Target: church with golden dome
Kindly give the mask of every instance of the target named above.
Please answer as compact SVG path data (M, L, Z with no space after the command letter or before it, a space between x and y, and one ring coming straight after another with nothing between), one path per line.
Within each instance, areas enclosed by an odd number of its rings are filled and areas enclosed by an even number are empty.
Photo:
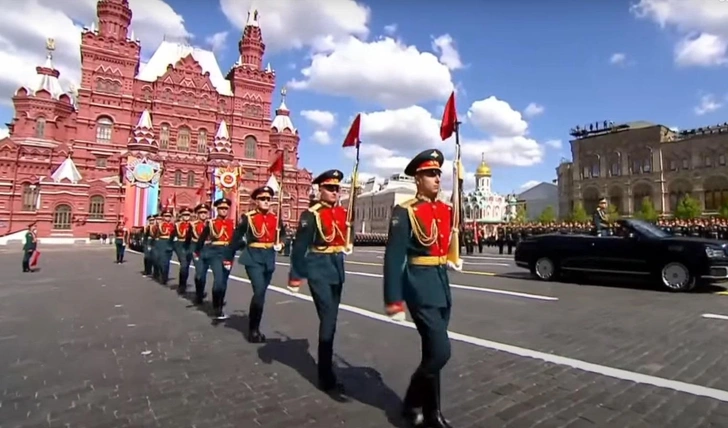
M492 172L490 167L485 160L485 154L475 173L475 190L465 195L463 203L466 222L470 224L474 223L479 224L488 224L506 222L510 221L515 218L516 212L517 199L515 195L500 195L492 191Z

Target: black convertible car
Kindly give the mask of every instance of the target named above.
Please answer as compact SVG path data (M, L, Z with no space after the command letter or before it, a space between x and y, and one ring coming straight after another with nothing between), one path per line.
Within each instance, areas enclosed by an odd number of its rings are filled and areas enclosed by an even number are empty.
M545 281L555 280L561 274L576 273L611 276L616 275L640 276L654 279L670 291L690 291L701 283L728 279L728 243L715 240L672 236L651 224L640 220L628 219L618 221L617 233L613 236L603 236L552 234L535 236L520 242L516 248L515 261L518 266L529 269L534 276Z

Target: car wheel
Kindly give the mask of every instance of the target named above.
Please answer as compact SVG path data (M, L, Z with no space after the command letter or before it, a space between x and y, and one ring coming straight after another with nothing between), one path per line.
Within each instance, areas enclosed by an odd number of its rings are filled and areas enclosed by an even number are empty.
M541 257L536 260L531 269L534 275L539 279L545 281L550 281L556 278L557 274L557 267L555 262L551 258L547 257Z
M690 271L684 264L677 262L670 262L663 266L660 272L660 277L663 286L667 288L670 291L683 292L692 290L696 285L696 278L692 275Z

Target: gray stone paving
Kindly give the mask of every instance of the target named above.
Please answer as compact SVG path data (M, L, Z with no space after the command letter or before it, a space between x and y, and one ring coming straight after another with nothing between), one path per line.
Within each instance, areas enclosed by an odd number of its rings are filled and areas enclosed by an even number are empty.
M397 417L400 398L416 362L419 346L415 331L345 312L341 312L336 347L340 376L353 397L350 403L337 403L313 387L316 320L312 304L282 294L270 293L263 327L271 340L267 345L249 345L242 337L247 321L243 312L250 295L249 285L231 280L228 306L234 315L226 324L214 326L206 316L170 291L139 276L140 258L130 255L127 265L112 265L113 252L73 250L45 258L41 273L20 274L18 255L0 255L0 268L3 272L0 289L0 427L265 427L372 427L402 426ZM453 342L453 357L444 374L444 411L456 427L713 427L728 426L728 403L602 376L461 343ZM496 310L496 305L484 301L481 313ZM350 284L346 292L364 283L361 279Z

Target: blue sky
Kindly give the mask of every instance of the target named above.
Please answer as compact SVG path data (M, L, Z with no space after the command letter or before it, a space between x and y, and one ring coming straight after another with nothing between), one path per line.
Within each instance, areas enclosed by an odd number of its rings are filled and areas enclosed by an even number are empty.
M477 165L479 143L493 167L494 190L504 193L519 189L525 183L533 180L550 182L555 176L554 170L562 157L570 157L568 130L575 125L610 120L617 122L645 120L683 129L725 121L719 111L724 101L726 68L702 60L695 52L687 60L677 54L681 42L690 41L710 32L713 21L693 19L685 23L679 0L642 0L642 4L672 4L672 16L663 14L664 28L657 24L653 13L639 18L628 1L588 2L569 0L558 2L437 2L372 0L365 3L369 10L368 35L355 34L369 43L387 35L422 52L433 52L432 39L446 34L452 37L463 67L449 70L451 79L458 89L458 111L465 120L461 136L470 144L466 166L471 172ZM348 171L353 164L339 146L351 118L358 112L380 112L409 106L404 104L393 105L363 96L331 95L332 91L319 88L297 89L290 88L287 102L301 137L301 165L316 172L335 167ZM466 117L471 104L492 96L508 103L512 109L523 113L531 102L543 107L541 114L524 118L529 127L521 137L533 142L532 150L541 150L541 156L531 155L529 161L500 155L510 149L506 140L491 144L494 134L475 124L477 116ZM168 0L172 9L184 18L184 29L194 35L193 43L208 46L206 39L216 33L230 32L217 54L220 67L226 71L236 59L240 28L233 25L219 5L201 7L202 2ZM394 136L407 139L400 128L390 140L372 137L382 148L364 157L361 170L381 175L400 167L402 160L437 143L437 134L427 141L417 141L417 131L399 146ZM330 55L336 47L322 53L304 41L299 48L273 47L265 56L277 72L279 86L289 81L302 78L300 71L310 65L313 54ZM320 128L301 116L303 109L334 112L338 123L328 130L333 142L324 146L310 138ZM428 94L415 102L439 120L446 96ZM263 17L262 34L280 38L283 30L267 30ZM9 120L13 112L5 105L0 108L3 123ZM236 6L241 14L247 11L249 1L239 1ZM155 46L144 44L145 55L149 55ZM394 24L398 29L388 33L384 28ZM564 146L555 149L555 140L561 140ZM703 7L703 0L695 0L696 7ZM67 11L76 24L82 23ZM397 157L397 162L384 162Z

